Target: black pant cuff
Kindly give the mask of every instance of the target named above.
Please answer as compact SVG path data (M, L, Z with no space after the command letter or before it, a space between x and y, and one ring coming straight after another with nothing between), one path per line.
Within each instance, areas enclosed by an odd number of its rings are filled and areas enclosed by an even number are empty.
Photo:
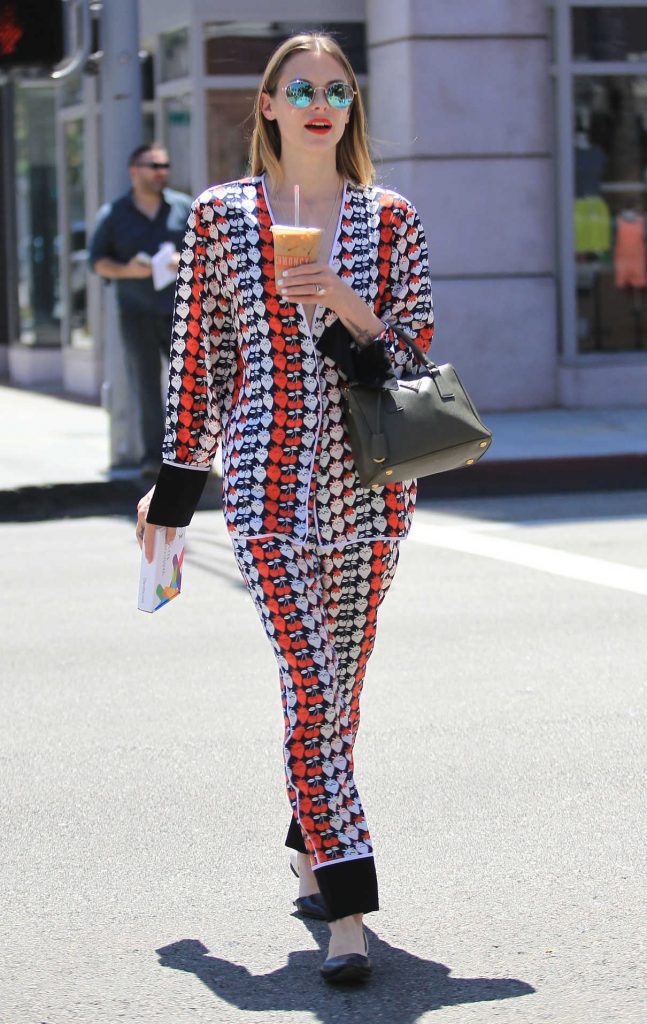
M287 835L285 842L285 846L300 853L307 853L307 849L303 837L301 830L294 815L291 820Z
M370 913L379 909L377 878L373 856L372 857L351 858L314 868L316 879L327 906L329 921L359 913Z

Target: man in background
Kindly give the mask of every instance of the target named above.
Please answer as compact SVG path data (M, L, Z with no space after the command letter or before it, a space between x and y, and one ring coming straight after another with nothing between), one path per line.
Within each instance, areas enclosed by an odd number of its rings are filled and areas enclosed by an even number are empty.
M182 241L192 201L190 196L167 187L170 166L167 151L155 142L135 148L127 164L132 186L130 191L100 209L90 248L89 260L91 268L105 279L116 281L118 310L127 368L137 396L144 453L141 468L143 474L157 474L160 465L164 417L161 389L161 357L169 356L175 286L173 270L177 271ZM151 259L165 243L173 243L165 262L169 270L170 282L158 290L154 287Z

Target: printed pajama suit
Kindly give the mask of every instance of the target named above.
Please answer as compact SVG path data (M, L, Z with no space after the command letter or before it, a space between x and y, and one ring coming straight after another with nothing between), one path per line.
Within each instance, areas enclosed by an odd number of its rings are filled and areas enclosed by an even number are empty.
M341 327L334 313L319 305L309 328L302 307L278 296L274 280L271 210L262 176L210 188L195 201L189 218L178 276L172 343L164 461L147 518L161 525L184 525L190 521L219 443L223 447L223 512L240 570L278 660L285 725L284 760L292 820L286 844L308 852L331 918L377 909L377 885L370 836L353 776L353 746L359 722L359 696L375 637L377 610L394 576L400 540L408 533L415 503L415 482L365 489L358 481L343 415L344 361L330 358L326 343ZM346 184L330 264L385 322L399 322L427 349L432 338L433 318L426 243L416 210L405 198L379 187L361 188ZM416 374L408 351L388 327L383 341L396 375Z
M285 726L284 749L286 783L293 814L286 845L309 854L332 919L352 913L377 909L377 888L370 835L353 777L353 747L359 724L359 701L367 663L374 645L378 609L396 572L398 541L374 541L322 550L308 544L299 547L282 538L235 541L234 548L239 567L275 653L279 665Z

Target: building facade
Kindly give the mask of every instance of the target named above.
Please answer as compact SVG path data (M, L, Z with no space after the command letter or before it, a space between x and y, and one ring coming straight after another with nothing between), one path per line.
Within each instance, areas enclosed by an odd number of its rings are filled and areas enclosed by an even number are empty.
M324 21L304 18L304 4L295 0L238 0L235 10L224 0L140 0L144 138L160 140L171 153L171 186L197 195L207 185L245 173L252 101L266 57L282 38L301 27L336 32L356 67L368 106L372 144L380 179L415 201L429 238L437 320L436 359L454 361L482 410L643 405L647 394L647 275L645 260L647 169L647 4L589 0L328 0ZM25 386L53 385L94 398L99 394L103 375L104 285L86 269L87 243L103 194L100 138L101 75L84 73L57 85L41 78L18 78L3 88L1 107L5 291L18 296L13 326L0 349L0 373Z

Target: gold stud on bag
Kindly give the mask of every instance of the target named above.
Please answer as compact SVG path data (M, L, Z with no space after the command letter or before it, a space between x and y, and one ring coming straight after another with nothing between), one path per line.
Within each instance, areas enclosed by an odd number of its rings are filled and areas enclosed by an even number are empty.
M486 453L493 436L482 421L451 363L437 367L405 332L391 325L392 329L414 354L423 372L415 378L397 380L397 388L372 388L350 382L344 390L346 421L355 463L362 487L372 487L447 471L476 463Z

